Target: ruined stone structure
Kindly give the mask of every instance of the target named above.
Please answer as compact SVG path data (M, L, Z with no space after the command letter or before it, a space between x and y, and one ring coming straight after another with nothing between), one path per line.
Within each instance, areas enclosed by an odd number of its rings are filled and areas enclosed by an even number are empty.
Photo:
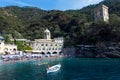
M94 9L94 18L96 22L98 21L102 21L109 22L109 18L108 7L104 5L100 5Z

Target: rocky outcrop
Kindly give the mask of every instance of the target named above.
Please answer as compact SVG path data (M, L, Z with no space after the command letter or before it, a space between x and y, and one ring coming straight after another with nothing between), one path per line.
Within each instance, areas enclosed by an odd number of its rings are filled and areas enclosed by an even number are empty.
M76 57L80 57L84 58L82 57L87 58L120 58L120 52L118 50L114 49L106 49L104 50L89 51L81 51L83 50L76 52Z

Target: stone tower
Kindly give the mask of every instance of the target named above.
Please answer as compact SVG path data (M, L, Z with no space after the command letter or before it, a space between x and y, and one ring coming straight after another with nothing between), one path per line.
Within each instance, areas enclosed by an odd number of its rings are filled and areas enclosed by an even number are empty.
M51 39L51 34L49 30L47 28L44 32L44 39Z
M104 5L100 5L94 9L94 17L95 21L102 21L109 22L109 18L108 7Z

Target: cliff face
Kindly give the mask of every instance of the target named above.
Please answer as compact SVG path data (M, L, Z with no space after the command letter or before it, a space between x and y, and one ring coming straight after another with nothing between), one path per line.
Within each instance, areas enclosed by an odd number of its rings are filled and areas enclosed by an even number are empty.
M117 46L109 46L111 45L102 47L95 46L87 45L87 48L86 45L85 45L81 47L77 47L76 50L76 57L82 57L87 58L85 57L90 58L120 58L120 48Z

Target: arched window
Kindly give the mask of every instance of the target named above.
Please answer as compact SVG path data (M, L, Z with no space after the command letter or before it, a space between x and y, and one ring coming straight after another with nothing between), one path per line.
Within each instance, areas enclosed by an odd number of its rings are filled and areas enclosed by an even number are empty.
M15 47L13 50L16 51Z

